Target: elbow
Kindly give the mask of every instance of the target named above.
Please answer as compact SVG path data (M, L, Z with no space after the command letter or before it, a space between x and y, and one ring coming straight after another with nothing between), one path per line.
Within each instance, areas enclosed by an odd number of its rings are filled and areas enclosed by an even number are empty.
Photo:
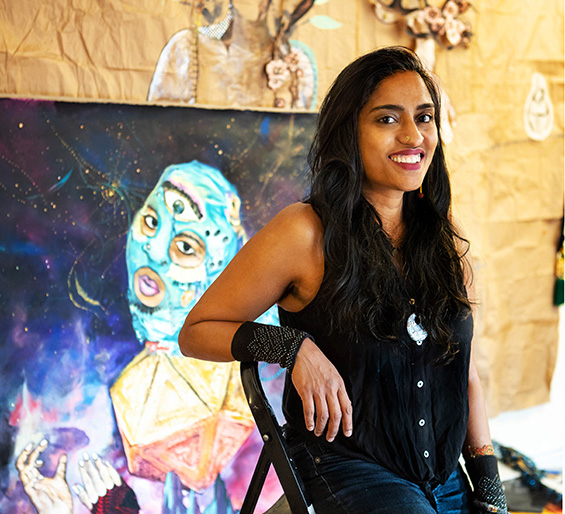
M483 390L480 377L478 371L476 367L473 362L470 368L469 373L469 383L468 385L469 397L475 397L483 395Z
M184 323L179 333L178 340L179 348L183 356L188 357L192 357L194 356L191 350L191 343L194 339L193 333L193 327L187 318Z

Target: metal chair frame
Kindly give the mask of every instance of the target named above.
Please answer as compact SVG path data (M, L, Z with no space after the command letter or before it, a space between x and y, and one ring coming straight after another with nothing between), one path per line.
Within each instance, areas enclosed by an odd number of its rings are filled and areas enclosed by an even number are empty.
M253 514L271 464L274 468L291 510L292 514L311 514L313 510L308 503L303 491L303 487L294 462L290 455L283 433L261 384L257 362L242 362L240 366L242 383L248 403L264 443L241 509L239 514Z

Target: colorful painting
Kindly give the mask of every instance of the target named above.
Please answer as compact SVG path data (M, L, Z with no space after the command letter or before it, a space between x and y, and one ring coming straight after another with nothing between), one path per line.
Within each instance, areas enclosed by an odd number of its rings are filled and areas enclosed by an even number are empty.
M209 363L181 357L176 339L185 315L247 239L283 207L302 198L306 189L305 157L315 124L315 115L184 108L0 100L0 182L4 207L0 245L0 317L4 335L0 343L2 382L0 429L0 511L8 513L86 512L111 490L115 512L167 513L235 513L243 500L261 445L240 387L238 365ZM262 366L264 385L278 413L283 378L278 366ZM265 511L281 494L277 479L270 474L259 507ZM277 323L276 310L265 312L263 321Z

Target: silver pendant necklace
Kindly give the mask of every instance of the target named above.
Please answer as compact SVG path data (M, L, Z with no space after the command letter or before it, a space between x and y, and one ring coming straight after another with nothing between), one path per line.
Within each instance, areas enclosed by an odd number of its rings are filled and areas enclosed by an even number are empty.
M427 331L423 327L420 322L420 317L413 313L408 317L406 326L408 334L413 341L415 341L418 346L421 346L423 342L428 336ZM415 304L414 298L410 300L410 305L414 306Z

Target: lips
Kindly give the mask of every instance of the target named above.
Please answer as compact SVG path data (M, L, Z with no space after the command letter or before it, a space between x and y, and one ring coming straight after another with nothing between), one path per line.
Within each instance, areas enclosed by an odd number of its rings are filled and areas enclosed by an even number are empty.
M143 295L150 297L157 295L159 292L159 287L156 281L152 279L147 275L143 274L138 277L138 285L139 289Z
M419 149L408 149L390 155L388 158L406 170L420 170L420 164L425 154L423 150Z
M166 286L159 274L149 267L141 267L135 273L133 279L133 286L136 296L143 305L153 308L158 306L164 299L166 291Z

